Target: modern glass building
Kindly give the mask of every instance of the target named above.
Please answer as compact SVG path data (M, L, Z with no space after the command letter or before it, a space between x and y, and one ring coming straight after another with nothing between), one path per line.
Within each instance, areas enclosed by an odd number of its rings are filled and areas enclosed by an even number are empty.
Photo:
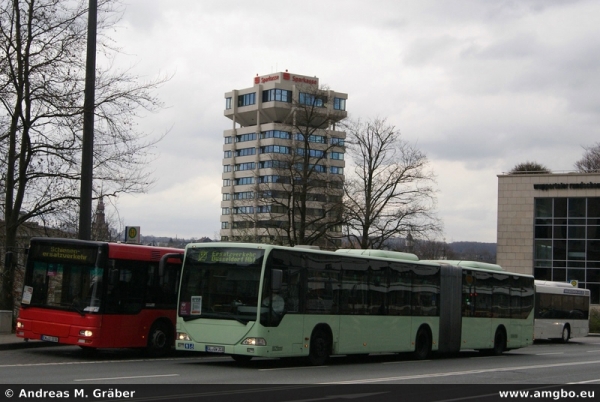
M533 273L536 279L566 282L577 281L578 287L590 289L592 304L600 304L600 173L566 173L564 174L519 174L498 176L498 241L497 262L509 271Z
M298 233L300 222L306 225L302 233L327 232L329 238L341 238L341 226L333 224L343 196L345 142L346 132L336 129L336 124L347 117L346 106L347 94L321 88L317 77L297 75L286 71L254 77L252 87L226 92L224 116L232 120L232 128L224 131L221 216L221 241L246 241L288 245L292 234Z

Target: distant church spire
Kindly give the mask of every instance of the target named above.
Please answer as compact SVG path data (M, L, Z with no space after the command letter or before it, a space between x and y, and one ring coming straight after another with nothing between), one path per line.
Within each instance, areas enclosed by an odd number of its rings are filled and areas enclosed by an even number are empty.
M101 196L98 201L96 211L93 219L92 226L92 239L102 241L111 241L109 226L105 218L105 206L103 200L103 196Z

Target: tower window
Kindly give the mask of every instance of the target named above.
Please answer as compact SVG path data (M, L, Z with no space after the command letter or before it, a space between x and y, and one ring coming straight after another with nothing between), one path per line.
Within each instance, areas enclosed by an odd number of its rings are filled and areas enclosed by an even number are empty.
M253 105L256 103L256 93L252 93L240 95L238 97L238 107Z
M262 101L265 102L275 101L291 103L292 97L292 92L288 90L279 89L275 88L276 89L272 89L263 91L263 96Z
M341 110L345 111L346 109L346 99L334 97L334 109L337 110Z

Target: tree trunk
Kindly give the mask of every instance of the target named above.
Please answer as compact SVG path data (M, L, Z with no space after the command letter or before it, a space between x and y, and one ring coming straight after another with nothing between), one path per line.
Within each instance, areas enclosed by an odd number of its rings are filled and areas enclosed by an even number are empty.
M14 274L17 256L16 233L17 226L14 222L10 222L7 218L5 229L5 242L2 257L3 261L2 282L0 301L0 310L8 310L13 311L14 307ZM14 219L9 220L14 221Z

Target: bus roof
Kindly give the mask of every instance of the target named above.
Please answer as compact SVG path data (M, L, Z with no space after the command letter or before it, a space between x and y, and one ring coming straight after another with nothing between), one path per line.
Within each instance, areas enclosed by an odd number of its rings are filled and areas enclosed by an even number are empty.
M500 265L475 261L459 260L421 260L414 254L384 250L362 249L339 249L334 252L330 251L310 248L300 248L285 246L256 243L230 242L210 242L206 243L189 243L185 248L222 247L263 249L266 251L274 249L282 249L299 252L300 251L310 253L331 254L346 254L350 255L374 258L409 262L421 265L448 265L460 268L470 268L480 270L500 272L507 274L532 278L532 275L505 271Z
M442 264L446 264L459 267L481 269L499 271L505 271L500 265L476 261L460 260L427 260L427 262Z
M361 249L339 249L334 252L311 247L294 247L256 243L230 242L210 242L205 243L190 243L186 245L186 249L191 248L215 247L249 248L269 250L276 249L282 249L299 252L327 254L333 255L338 254L349 254L354 256L358 256L390 259L395 260L415 262L419 263L421 262L416 255L408 253L383 250Z
M341 253L358 255L378 257L394 259L414 261L419 261L419 258L414 254L409 253L392 251L384 250L362 249L338 249L335 253Z
M538 286L556 287L567 288L577 288L568 282L547 281L543 280L535 280L535 285Z
M536 291L541 293L562 294L568 294L590 296L590 290L588 289L576 287L567 282L546 281L542 280L535 280Z

